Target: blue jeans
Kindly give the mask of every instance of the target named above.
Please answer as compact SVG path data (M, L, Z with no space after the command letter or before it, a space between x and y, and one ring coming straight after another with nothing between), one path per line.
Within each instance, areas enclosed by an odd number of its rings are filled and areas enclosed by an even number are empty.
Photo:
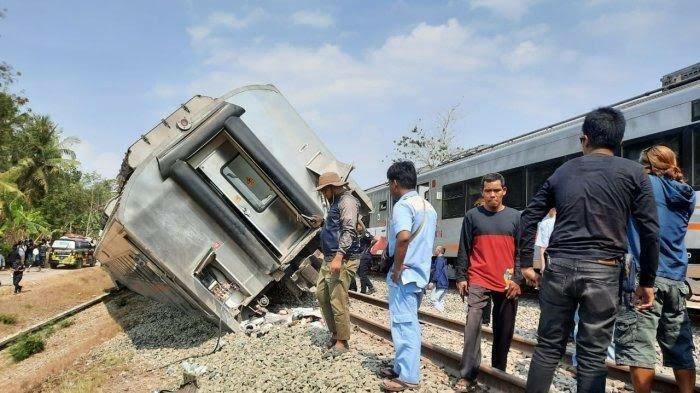
M414 283L402 284L396 284L388 277L387 281L388 287L389 307L392 338L395 350L394 367L394 372L398 375L400 380L407 383L418 384L420 379L421 329L418 318L418 311L424 291Z

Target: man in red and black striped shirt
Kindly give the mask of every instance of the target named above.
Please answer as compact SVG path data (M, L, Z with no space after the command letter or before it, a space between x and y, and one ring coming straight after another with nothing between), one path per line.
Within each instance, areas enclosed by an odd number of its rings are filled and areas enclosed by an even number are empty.
M507 192L505 180L501 174L493 173L483 176L481 186L484 205L469 209L464 218L461 232L459 251L455 267L456 273L457 287L462 297L467 297L468 307L460 374L461 378L455 387L455 391L468 391L474 387L481 360L481 324L483 312L489 298L493 300L493 330L492 367L505 370L513 333L517 308L517 298L521 293L520 285L523 281L516 256L519 232L520 212L503 204L503 198Z

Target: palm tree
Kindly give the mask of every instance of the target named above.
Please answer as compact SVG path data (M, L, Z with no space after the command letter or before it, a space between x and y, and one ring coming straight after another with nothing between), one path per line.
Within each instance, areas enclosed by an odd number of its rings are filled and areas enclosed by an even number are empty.
M26 201L26 196L21 192L16 183L19 176L20 172L18 167L14 167L9 170L4 172L0 172L0 220L5 216L5 209L6 205L16 200L21 199Z
M49 191L50 177L77 165L75 153L71 150L71 146L80 141L76 138L70 137L61 139L61 132L53 121L46 115L34 115L28 123L25 132L21 133L18 145L22 150L20 153L22 158L17 159L17 165L21 174L17 183L19 187L28 197L30 201L36 201L43 197Z
M0 225L0 234L8 244L12 244L29 236L35 237L40 236L46 236L51 234L46 221L38 210L30 209L26 208L22 201L16 200L3 205L3 219Z

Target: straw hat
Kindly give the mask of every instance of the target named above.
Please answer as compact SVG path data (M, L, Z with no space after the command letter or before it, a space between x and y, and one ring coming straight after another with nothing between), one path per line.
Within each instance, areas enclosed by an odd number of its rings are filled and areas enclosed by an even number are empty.
M337 173L333 172L326 172L321 174L319 178L317 190L319 191L328 186L335 186L340 187L348 184L348 181L342 181L340 177Z

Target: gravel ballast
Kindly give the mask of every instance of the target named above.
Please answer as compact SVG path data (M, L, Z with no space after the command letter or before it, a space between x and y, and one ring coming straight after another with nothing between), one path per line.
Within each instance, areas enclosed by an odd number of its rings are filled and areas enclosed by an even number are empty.
M124 331L112 339L94 348L82 361L87 367L104 359L123 359L126 369L115 376L110 376L111 386L102 386L102 391L118 391L117 387L132 386L132 390L139 391L140 380L147 376L159 389L177 390L183 382L185 371L195 375L200 392L244 391L259 392L317 392L321 391L364 392L379 391L380 378L377 374L380 368L391 363L393 349L388 342L354 329L351 342L352 352L332 357L324 348L330 337L322 322L303 319L290 324L269 325L266 334L260 336L235 333L224 334L221 339L221 349L211 354L217 340L218 328L196 315L186 314L177 309L133 294L126 303L111 306L128 310L118 320ZM423 360L421 392L449 392L456 379L428 361ZM539 311L536 300L524 298L520 301L515 333L535 340ZM428 326L423 326L423 339L459 353L462 348L462 334ZM351 298L351 310L388 326L388 312ZM522 378L526 377L530 361L530 355L511 350L507 372ZM455 290L450 290L445 298L446 316L460 320L465 318L464 305ZM575 392L575 382L570 371L562 367L556 371L553 387L556 392ZM276 312L282 309L290 315L293 307L317 307L315 300L309 297L302 302L291 301L274 304L275 300L286 297L270 295L273 302L269 309ZM631 389L622 382L609 380L607 391L612 392L625 392ZM376 297L386 299L386 289L384 281L375 276ZM484 340L482 350L484 364L490 364L490 343ZM426 296L420 309L435 313Z

